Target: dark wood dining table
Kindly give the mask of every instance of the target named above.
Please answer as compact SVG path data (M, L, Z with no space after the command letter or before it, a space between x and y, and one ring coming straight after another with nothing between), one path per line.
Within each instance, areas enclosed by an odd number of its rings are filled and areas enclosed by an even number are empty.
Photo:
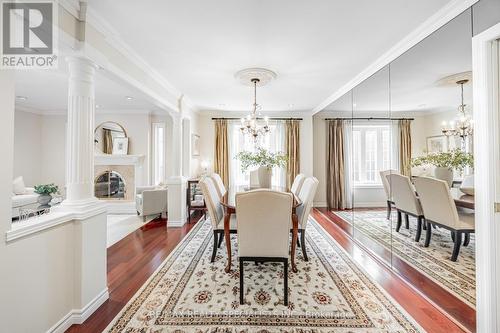
M451 194L456 206L459 207L471 209L475 209L475 203L474 196L463 193L459 188L451 188L450 191Z
M225 195L221 199L221 203L224 208L224 234L228 259L228 261L225 270L227 273L231 271L231 263L232 259L231 254L230 225L231 215L236 213L236 193L244 192L259 189L254 187L244 186L238 186L229 188ZM292 235L291 258L292 271L297 272L295 261L295 254L298 236L298 217L295 210L302 204L301 200L294 194L294 198L292 208ZM272 186L269 190L291 193L290 191L283 187Z

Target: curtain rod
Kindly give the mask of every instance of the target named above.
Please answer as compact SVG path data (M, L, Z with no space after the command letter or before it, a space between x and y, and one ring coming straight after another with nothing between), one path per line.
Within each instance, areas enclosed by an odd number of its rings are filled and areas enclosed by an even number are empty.
M326 118L323 120L414 120L414 118L391 118L373 117L365 118L359 117L355 118Z
M269 120L298 120L302 121L304 119L302 118L275 118L269 117ZM218 120L222 119L229 120L239 120L243 118L212 118L212 120ZM264 120L264 118L259 117L258 120Z

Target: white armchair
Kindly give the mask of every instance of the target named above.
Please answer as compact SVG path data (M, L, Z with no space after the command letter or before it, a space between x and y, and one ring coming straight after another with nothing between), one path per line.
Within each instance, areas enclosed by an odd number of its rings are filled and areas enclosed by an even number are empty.
M309 177L302 182L300 191L297 195L303 203L296 209L297 218L298 216L300 239L300 245L302 250L303 256L305 261L308 261L306 250L305 239L306 228L310 212L312 208L314 199L317 189L319 182L317 178L313 177Z
M167 188L162 188L160 189L155 186L144 186L136 188L136 208L138 216L143 216L144 223L148 215L162 214L163 212L167 213Z

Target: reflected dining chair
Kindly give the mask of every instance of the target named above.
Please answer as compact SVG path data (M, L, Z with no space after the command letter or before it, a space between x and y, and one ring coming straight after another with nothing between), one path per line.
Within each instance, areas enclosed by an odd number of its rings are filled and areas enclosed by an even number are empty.
M217 250L221 246L224 235L224 217L223 208L220 202L220 198L215 183L211 177L205 177L198 182L204 196L213 231L213 248L211 262L214 262ZM236 216L232 214L230 224L230 233L236 233Z
M387 177L392 189L392 197L397 213L397 222L396 231L399 232L402 222L402 213L404 213L406 223L408 223L408 214L417 218L417 228L415 238L416 243L420 240L422 228L425 223L423 211L419 200L409 177L397 174L389 174Z
M248 261L259 262L281 262L284 266L284 305L288 306L288 267L289 245L289 232L291 225L291 220L293 197L292 193L280 192L264 189L249 191L236 194L237 223L240 288L240 304L244 304L244 262Z
M392 197L391 187L389 182L387 178L388 175L395 174L401 174L396 170L391 169L387 170L384 170L379 172L380 176L386 196L387 204L387 219L390 219L391 211L394 204Z
M298 232L300 233L300 245L302 250L303 256L305 261L309 261L307 256L305 240L306 228L309 216L313 203L316 192L319 182L317 178L313 177L309 177L304 180L299 193L298 196L302 203L299 207L296 208L296 213L298 218L299 226Z
M415 185L422 207L424 213L427 226L426 232L425 247L429 246L431 238L431 225L436 225L451 231L454 242L454 246L451 258L452 261L456 261L458 256L462 240L462 235L465 235L464 246L467 246L470 240L470 233L474 233L475 229L475 225L474 214L457 210L455 203L449 189L448 183L444 181L432 178L424 177L419 177L415 179Z
M298 195L304 182L304 181L306 178L304 174L298 174L295 178L290 189L290 190L293 194Z
M215 185L220 199L221 198L227 193L225 192L227 192L222 179L219 174L215 173L214 173L210 176L214 182Z
M256 170L252 170L249 172L250 182L250 187L253 188L258 188L260 185L258 174L258 169L254 169Z

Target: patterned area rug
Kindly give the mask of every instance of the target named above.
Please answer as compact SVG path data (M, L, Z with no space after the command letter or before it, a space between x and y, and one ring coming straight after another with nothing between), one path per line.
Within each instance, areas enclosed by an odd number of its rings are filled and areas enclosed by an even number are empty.
M232 273L224 273L226 258L224 247L220 248L215 263L209 263L212 249L212 234L209 220L200 221L124 308L108 327L107 332L270 332L423 332L417 323L357 266L336 242L312 219L308 226L307 243L309 262L305 262L298 256L298 273L289 273L289 307L283 306L283 278L282 264L245 264L245 305L239 305L239 276L236 257L233 257L234 264ZM234 234L232 240L236 256L237 240Z
M397 256L427 276L466 303L475 308L476 297L475 292L475 239L472 233L468 247L461 246L459 257L455 263L450 260L453 247L450 231L440 228L432 229L432 236L429 248L424 248L425 231L423 231L419 244L414 241L416 230L416 219L410 216L410 229L406 229L404 221L399 232L395 232L396 224L396 216L395 212L390 220L386 220L386 210L355 210L354 215L354 228L389 250L392 249L393 255ZM348 211L332 212L350 224L354 213ZM392 223L392 235L388 232Z

